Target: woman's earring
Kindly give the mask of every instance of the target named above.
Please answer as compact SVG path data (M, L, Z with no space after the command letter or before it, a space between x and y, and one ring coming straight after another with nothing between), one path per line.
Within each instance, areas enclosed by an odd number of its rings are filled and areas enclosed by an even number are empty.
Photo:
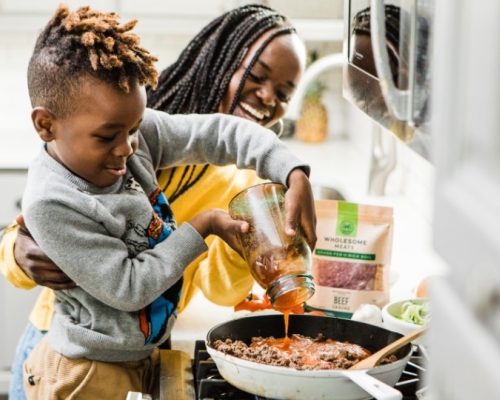
M284 124L283 119L279 119L278 122L271 126L270 129L276 134L278 138L283 134L284 130Z

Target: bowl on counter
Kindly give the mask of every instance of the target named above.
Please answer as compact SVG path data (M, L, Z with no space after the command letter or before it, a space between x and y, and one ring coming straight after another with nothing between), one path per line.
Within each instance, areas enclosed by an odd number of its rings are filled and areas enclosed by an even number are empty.
M430 298L412 298L391 302L389 303L382 308L382 313L383 327L385 328L405 335L429 323L430 319ZM425 344L426 336L425 334L414 341L413 344Z

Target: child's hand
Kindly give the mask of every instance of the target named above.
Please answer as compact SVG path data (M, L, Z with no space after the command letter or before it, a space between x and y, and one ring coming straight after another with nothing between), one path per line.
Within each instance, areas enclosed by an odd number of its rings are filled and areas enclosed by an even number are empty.
M316 229L316 215L313 194L310 182L306 174L300 169L295 169L289 174L288 181L288 189L285 195L285 205L286 215L285 230L287 235L291 236L295 235L295 229L298 225L302 228L307 242L313 251L317 242Z
M223 239L227 244L241 256L243 257L240 244L237 238L237 234L248 232L249 228L249 224L244 221L233 220L227 212L219 209L212 209L201 213L194 217L190 222L190 223L200 234L204 239L211 234L216 235Z

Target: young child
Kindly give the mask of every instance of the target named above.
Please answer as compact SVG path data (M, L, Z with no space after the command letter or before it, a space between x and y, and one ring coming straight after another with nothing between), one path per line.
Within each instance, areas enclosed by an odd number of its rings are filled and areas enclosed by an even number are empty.
M28 398L124 399L129 391L148 392L159 361L157 346L167 339L175 319L184 270L189 263L207 249L204 239L211 234L220 235L235 251L240 249L234 234L249 228L245 223L233 221L226 212L215 209L204 211L178 228L168 203L155 178L158 169L191 163L223 165L233 163L242 168L254 168L260 177L288 185L287 204L289 208L288 235L299 221L306 232L314 232L314 206L307 174L310 170L292 155L272 132L242 119L223 115L170 115L146 108L145 84L156 85L158 74L153 65L156 59L140 46L137 36L130 33L135 21L120 26L117 14L101 13L84 6L71 14L66 6L61 5L38 39L28 68L28 81L34 127L46 145L30 167L23 203L25 224L40 247L78 286L56 292L55 314L49 332L33 351L25 364L25 389Z

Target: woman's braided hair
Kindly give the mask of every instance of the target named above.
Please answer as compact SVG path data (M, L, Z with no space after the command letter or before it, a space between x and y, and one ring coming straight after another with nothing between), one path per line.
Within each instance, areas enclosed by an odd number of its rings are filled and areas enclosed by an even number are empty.
M273 30L271 34L256 52L246 69L230 107L229 114L232 114L237 104L239 96L250 71L264 49L272 39L280 35L294 33L295 30L286 17L278 12L264 5L252 4L234 9L213 20L194 37L175 62L162 71L156 90L151 87L147 88L147 101L148 107L174 114L203 113L216 113L223 97L228 89L231 78L240 65L247 51L264 33ZM196 175L194 166L185 167L181 181L169 199L171 203L196 183L206 171L208 164ZM163 191L171 184L169 179ZM175 168L171 172L170 178L174 176Z
M71 13L66 5L60 5L51 19L38 37L28 68L28 85L32 106L44 106L60 118L75 110L76 103L67 100L78 94L82 79L90 76L102 81L117 85L121 90L128 92L133 81L143 85L157 86L158 72L153 64L158 60L145 49L139 46L140 38L131 32L138 20L133 20L121 26L117 13L105 13L94 10L87 6L80 8Z
M162 71L156 91L148 87L148 107L172 113L211 113L216 112L223 97L227 90L232 76L239 66L248 48L265 32L275 29L279 30L271 36L296 32L285 16L270 8L262 5L245 5L225 13L208 24L188 45L181 54L178 60ZM258 58L266 42L257 53L254 59Z

